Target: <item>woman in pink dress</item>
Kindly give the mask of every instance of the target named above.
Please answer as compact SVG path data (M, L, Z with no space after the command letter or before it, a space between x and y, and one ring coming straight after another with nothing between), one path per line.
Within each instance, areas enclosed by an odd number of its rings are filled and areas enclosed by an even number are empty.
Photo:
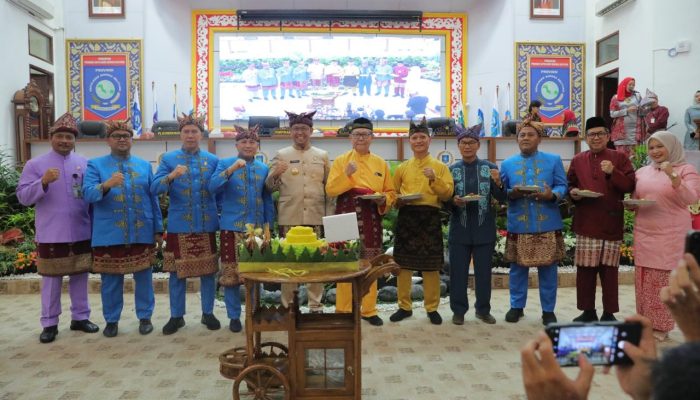
M655 337L662 342L675 325L671 315L659 298L660 288L667 286L671 270L675 269L684 252L684 239L687 231L691 229L691 217L687 206L697 202L700 195L700 177L695 167L685 162L685 156L683 146L673 133L666 131L659 131L650 136L647 142L650 165L643 167L636 171L636 187L632 198L654 200L654 204L639 206L636 211L634 234L635 288L637 313L646 316L652 321Z

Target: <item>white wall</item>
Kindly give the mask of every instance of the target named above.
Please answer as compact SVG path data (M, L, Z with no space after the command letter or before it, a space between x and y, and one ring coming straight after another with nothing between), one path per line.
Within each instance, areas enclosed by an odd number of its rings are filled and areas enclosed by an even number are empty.
M620 79L632 75L636 80L636 89L643 95L647 87L657 93L661 104L670 109L669 125L677 121L677 126L670 129L681 138L685 133L682 121L685 110L691 103L695 91L700 89L700 26L696 17L700 14L700 3L696 0L675 0L671 2L663 2L652 0L636 0L603 17L595 17L594 1L588 2L586 13L589 76L586 86L588 94L595 93L595 76L618 67ZM615 31L619 31L620 60L595 68L595 41L600 39ZM678 40L691 40L691 51L672 57L667 56L667 49L675 47ZM592 116L595 109L595 97L589 94L587 98L587 115Z
M47 21L37 18L15 5L4 0L0 0L0 36L3 42L2 46L5 59L0 64L0 123L0 147L14 157L15 148L14 131L14 106L11 101L16 91L25 87L28 83L30 78L29 65L33 65L53 73L57 89L65 79L61 76L63 69L55 66L61 66L65 63L62 51L63 34L62 27L62 0L53 0L57 16L52 20ZM28 28L29 24L53 38L54 48L54 61L53 65L29 55L28 48ZM61 107L65 108L65 99Z

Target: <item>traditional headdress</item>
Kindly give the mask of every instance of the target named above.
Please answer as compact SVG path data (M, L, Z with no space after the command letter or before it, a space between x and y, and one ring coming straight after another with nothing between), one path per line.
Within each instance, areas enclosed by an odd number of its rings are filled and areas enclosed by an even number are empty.
M428 126L427 121L425 117L424 116L420 122L421 123L415 124L412 119L410 122L409 129L409 137L414 134L417 133L424 133L429 136L431 135L430 130Z
M189 114L182 113L182 117L178 116L177 119L180 131L187 125L194 125L198 127L200 131L204 132L205 128L204 127L205 116L203 115L197 117L193 112Z
M518 129L518 133L525 127L529 126L530 127L534 128L537 132L539 136L544 136L544 124L540 122L534 121L531 119L526 117L522 122L519 127Z
M68 132L74 135L78 135L77 121L71 114L67 112L58 118L54 123L49 129L49 135L52 135L57 132Z
M260 127L258 124L249 129L246 129L238 125L233 125L237 133L235 139L237 141L245 139L251 139L260 142L258 134Z
M114 120L109 120L105 122L106 126L106 135L109 136L116 131L124 131L129 133L133 137L134 133L133 128L130 122L130 118L124 121Z
M591 129L601 127L607 128L605 121L602 117L596 116L587 119L585 125L585 130L586 132Z
M303 124L313 128L313 117L317 111L315 110L307 113L305 112L298 114L287 111L285 111L289 118L289 125L290 127L296 124Z
M355 129L361 128L365 128L371 130L373 130L373 125L372 123L369 119L362 117L353 120L351 125L350 126L350 132Z
M457 142L464 138L471 138L475 140L480 141L480 133L482 128L482 124L478 124L467 128L461 126L458 123L455 127L455 132L457 136Z
M652 91L648 89L646 89L645 97L650 98L648 99L653 99L658 101L658 95Z

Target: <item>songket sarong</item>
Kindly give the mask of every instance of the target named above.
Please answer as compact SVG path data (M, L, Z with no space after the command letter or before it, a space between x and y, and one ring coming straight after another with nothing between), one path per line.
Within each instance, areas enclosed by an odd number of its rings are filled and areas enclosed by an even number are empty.
M520 266L525 267L546 267L562 260L565 255L565 247L561 231L557 230L543 233L527 233L521 234L511 233L507 233L506 248L504 259L507 262L514 262Z
M377 205L373 200L361 199L357 196L365 195L374 193L372 190L355 188L348 191L338 196L336 207L336 214L355 212L357 213L359 231L361 244L360 249L360 258L367 259L371 259L383 253L383 239L382 216L379 214Z
M237 248L243 237L243 233L225 230L222 230L220 234L221 252L221 273L219 277L219 284L225 287L235 286L241 284L243 282L239 275L237 259Z
M637 313L650 319L654 330L669 332L674 328L674 321L670 312L660 299L660 292L662 288L669 285L670 271L651 268L640 266L635 266L635 287L636 307Z
M597 239L581 235L576 235L576 247L574 264L578 267L594 267L603 266L618 267L620 258L620 248L623 241L616 241Z
M420 271L440 271L444 264L444 254L440 210L435 207L422 205L424 206L404 206L400 208L395 231L394 259L401 268Z
M216 235L213 233L169 233L167 237L165 250L163 252L163 271L168 272L176 272L179 279L208 275L218 271L218 257L216 243Z
M36 248L37 258L37 272L43 276L58 276L71 275L88 272L92 266L92 249L90 240L71 243L39 243Z
M155 261L155 246L152 244L133 244L129 245L102 246L93 248L93 272L97 273L118 274L128 274L144 270L151 267Z

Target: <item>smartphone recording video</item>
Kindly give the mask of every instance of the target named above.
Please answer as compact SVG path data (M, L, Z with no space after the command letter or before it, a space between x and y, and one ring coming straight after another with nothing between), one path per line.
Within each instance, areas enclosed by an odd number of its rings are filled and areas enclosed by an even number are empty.
M685 253L691 253L696 259L696 260L700 261L700 230L689 230L686 236L685 247Z
M554 324L547 327L546 331L552 341L555 356L560 366L577 366L579 354L583 353L593 365L606 365L629 364L633 363L620 347L620 342L627 341L637 345L641 335L641 325L637 323L615 322L603 322L587 324Z

